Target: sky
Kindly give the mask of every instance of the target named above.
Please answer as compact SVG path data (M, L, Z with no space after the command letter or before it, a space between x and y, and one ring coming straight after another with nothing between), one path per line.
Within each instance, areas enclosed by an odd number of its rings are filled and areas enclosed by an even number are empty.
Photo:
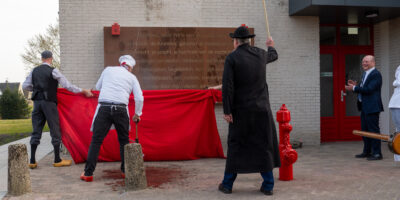
M20 55L24 53L24 50L27 45L27 41L35 36L35 35L45 33L47 28L51 24L56 24L57 22L59 6L58 0L0 0L0 78L0 83L7 81L12 82L23 82L30 71L26 71L24 64Z

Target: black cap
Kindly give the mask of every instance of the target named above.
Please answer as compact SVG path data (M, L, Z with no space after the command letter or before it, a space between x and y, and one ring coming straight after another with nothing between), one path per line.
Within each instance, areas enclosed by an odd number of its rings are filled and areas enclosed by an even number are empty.
M250 34L250 32L248 28L245 24L243 24L235 30L234 33L230 33L229 36L232 38L239 38L243 39L248 38L252 38L256 36L255 34Z
M51 52L47 50L46 50L42 52L41 55L42 59L45 59L52 58L52 52Z

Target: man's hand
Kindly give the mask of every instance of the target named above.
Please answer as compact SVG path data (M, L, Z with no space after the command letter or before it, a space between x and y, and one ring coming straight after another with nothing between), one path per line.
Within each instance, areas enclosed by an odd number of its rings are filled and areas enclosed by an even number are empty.
M136 114L135 114L132 119L135 123L136 123L140 122L141 118L140 120L140 116L139 116Z
M93 94L90 90L84 89L82 89L82 93L87 97L92 97L93 95Z
M350 84L353 85L357 85L357 82L349 79L347 83L348 83L349 86Z
M269 37L266 42L266 46L269 47L274 47L274 42L272 38L273 37Z
M212 89L221 90L222 88L222 83L221 85L213 86L208 87L208 89Z
M228 114L230 115L224 115L224 119L229 123L233 123L233 119L232 114Z
M353 87L356 85L350 84L346 85L345 84L345 89L348 91L353 91Z

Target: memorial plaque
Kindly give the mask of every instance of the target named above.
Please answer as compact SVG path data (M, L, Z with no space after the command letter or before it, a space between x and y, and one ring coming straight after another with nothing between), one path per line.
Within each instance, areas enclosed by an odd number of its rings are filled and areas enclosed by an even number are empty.
M133 56L137 62L133 72L137 77L141 85L142 89L148 90L161 89L203 89L209 86L217 85L222 83L222 76L225 58L233 49L233 43L228 34L234 31L236 28L190 28L165 27L121 27L121 32L119 36L112 36L111 31L111 27L104 27L104 59L105 66L119 66L118 59L121 55L128 54ZM254 29L249 29L252 34Z

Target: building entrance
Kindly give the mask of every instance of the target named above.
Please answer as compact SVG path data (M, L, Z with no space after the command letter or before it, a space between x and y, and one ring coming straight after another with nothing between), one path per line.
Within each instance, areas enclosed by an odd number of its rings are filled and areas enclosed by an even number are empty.
M369 25L320 25L320 101L321 131L321 142L346 141L361 140L361 137L353 135L352 131L356 129L360 130L361 126L360 117L360 113L357 109L357 93L347 92L344 87L348 79L356 80L358 83L361 79L362 71L361 65L364 55L373 55L373 27Z

